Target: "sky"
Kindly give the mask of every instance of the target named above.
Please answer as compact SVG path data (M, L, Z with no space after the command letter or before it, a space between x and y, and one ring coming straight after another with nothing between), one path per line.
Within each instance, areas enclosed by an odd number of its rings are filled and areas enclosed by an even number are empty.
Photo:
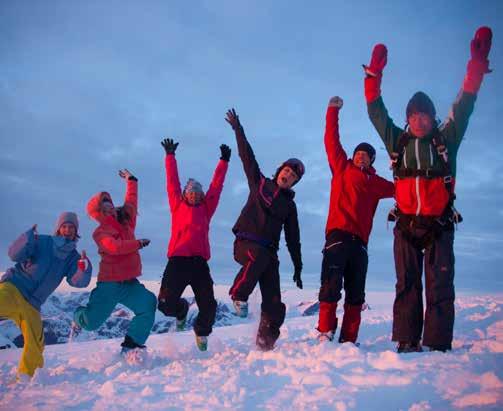
M323 145L324 119L328 99L335 94L345 99L340 119L341 141L349 155L360 141L368 141L377 148L376 170L383 177L392 178L385 149L368 119L363 92L363 63L368 63L374 43L385 43L388 48L388 64L384 72L382 95L392 118L403 126L407 101L418 89L427 92L435 103L440 119L444 119L462 84L469 55L469 43L479 25L489 25L493 31L493 46L489 57L493 72L485 78L458 157L457 206L466 220L459 225L455 240L457 288L469 290L503 290L501 267L503 263L503 175L501 138L503 50L503 3L499 1L474 1L370 2L320 1L315 4L298 1L146 1L62 1L40 2L22 1L0 1L0 192L0 272L10 267L7 247L21 233L37 222L40 233L51 233L57 216L63 211L76 211L80 218L80 248L85 248L97 268L98 260L92 234L97 224L85 215L85 204L94 193L109 190L116 204L123 198L125 186L116 171L126 167L139 178L139 213L136 237L152 239L151 245L141 251L145 278L160 279L165 265L171 223L165 187L164 152L159 142L168 136L179 142L177 157L182 183L193 176L207 188L220 154L219 145L225 142L234 150L220 204L211 224L212 273L217 283L230 283L239 267L232 259L233 236L230 230L247 198L247 188L233 133L224 118L227 109L235 106L264 175L272 175L279 164L291 156L303 159L307 174L295 188L299 213L305 280L318 285L330 187L330 174ZM395 281L391 228L386 225L386 215L394 201L386 199L378 207L369 246L368 286L389 288ZM282 283L291 287L292 265L283 241L280 252Z

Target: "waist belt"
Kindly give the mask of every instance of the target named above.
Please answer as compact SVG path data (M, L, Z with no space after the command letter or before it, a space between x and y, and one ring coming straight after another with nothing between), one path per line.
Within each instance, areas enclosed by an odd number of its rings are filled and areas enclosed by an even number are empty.
M359 236L343 230L337 229L333 229L327 233L326 238L325 249L329 248L332 245L336 242L341 241L356 241L360 243L366 248L367 245Z
M406 168L402 169L394 170L394 177L397 178L418 177L431 178L442 177L446 177L445 170L431 169L432 168L422 169L417 169Z
M272 241L262 238L252 233L244 232L240 232L236 233L236 238L240 240L245 240L253 242L258 244L264 247L269 248L276 249Z

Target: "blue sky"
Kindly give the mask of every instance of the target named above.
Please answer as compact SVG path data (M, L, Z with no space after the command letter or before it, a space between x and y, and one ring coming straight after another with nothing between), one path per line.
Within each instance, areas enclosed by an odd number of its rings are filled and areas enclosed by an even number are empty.
M142 251L145 277L153 279L162 276L170 232L170 217L165 190L164 153L159 141L168 136L180 142L177 154L182 182L192 176L207 186L219 156L219 145L226 142L234 150L226 183L211 229L212 257L210 265L217 282L231 282L239 266L232 260L232 235L230 230L247 196L246 186L232 131L223 118L229 106L237 110L265 175L269 175L288 157L300 157L307 166L306 176L296 188L301 227L305 277L316 286L318 280L330 185L323 140L325 107L332 94L341 96L346 101L341 115L341 139L348 153L363 139L378 149L376 169L384 177L391 178L384 148L368 119L363 94L362 63L368 63L373 45L381 41L388 46L389 55L382 88L384 99L395 122L403 125L407 101L416 90L424 90L434 101L440 118L444 118L462 83L473 33L481 24L492 27L494 36L490 59L494 72L486 77L458 157L457 205L465 218L456 235L456 286L467 289L503 290L501 275L503 240L503 151L501 143L503 48L502 34L503 2L494 1L357 2L330 1L311 3L296 1L205 1L185 2L163 1L50 1L4 1L0 3L0 189L3 194L0 208L0 271L11 265L6 253L9 243L21 232L37 222L41 233L50 231L59 212L72 209L80 215L82 239L78 245L89 252L96 267L98 261L91 235L96 225L84 214L87 201L96 191L109 190L117 204L123 196L124 185L116 170L127 167L140 178L140 205L137 236L151 238L152 244ZM391 229L387 230L385 216L393 201L383 201L377 212L370 244L369 286L394 283ZM292 266L284 246L280 252L284 285L290 286Z

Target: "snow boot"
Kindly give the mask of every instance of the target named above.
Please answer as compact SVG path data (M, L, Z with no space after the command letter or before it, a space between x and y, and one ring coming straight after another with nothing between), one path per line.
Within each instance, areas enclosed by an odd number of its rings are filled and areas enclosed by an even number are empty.
M319 332L318 337L317 335L318 340L321 344L321 342L333 341L334 337L334 331L329 331L325 332Z
M145 345L137 344L130 336L126 335L124 340L121 344L122 348L121 350L121 354L130 365L140 365L144 363L146 359L147 350Z
M441 344L437 345L431 345L429 346L429 350L430 352L435 351L446 352L452 350L452 345L450 344Z
M356 343L356 342L361 321L361 317L362 305L353 305L346 303L344 305L344 313L340 336L339 339L339 343L343 343L348 342Z
M399 342L399 343L397 347L397 353L405 353L422 352L423 350L421 346L420 342Z
M235 309L235 312L238 317L245 318L248 316L248 302L236 300L233 300L233 305Z
M199 350L202 351L207 351L208 342L208 338L205 336L200 336L196 335L196 344Z
M263 311L261 315L261 320L259 326L256 339L256 345L259 350L264 351L269 351L273 349L275 343L278 338L280 333L278 328L272 325L268 315Z
M183 319L176 319L176 331L179 332L184 331L185 329L187 317L186 315Z

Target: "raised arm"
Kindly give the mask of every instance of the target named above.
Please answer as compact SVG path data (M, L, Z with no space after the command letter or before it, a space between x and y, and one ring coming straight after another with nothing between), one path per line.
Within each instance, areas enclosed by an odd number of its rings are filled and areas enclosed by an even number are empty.
M82 251L81 256L77 252L73 255L68 267L67 271L66 280L68 284L74 287L79 288L84 288L89 285L92 274L92 266L91 262L87 256L85 251Z
M466 131L470 117L473 111L476 98L485 74L490 73L488 57L492 42L492 30L488 27L480 27L476 32L471 42L471 57L467 65L466 73L461 90L451 108L448 117L441 126L444 135L448 142L456 148L459 146Z
M377 196L378 199L390 198L394 197L395 189L394 183L385 179L381 177L377 176L376 182L374 186Z
M225 178L228 168L228 164L230 159L231 153L231 149L227 145L223 144L220 147L221 152L221 156L214 173L212 180L205 196L206 201L206 205L208 213L208 218L211 219L218 205L219 199L222 191Z
M9 257L12 261L22 263L26 261L32 257L35 251L37 237L38 237L37 231L36 229L37 225L35 224L34 226L24 233L19 236L9 247L8 252Z
M343 100L339 97L336 96L331 98L328 105L326 115L326 125L324 138L324 142L329 164L332 174L342 172L347 162L347 155L340 142L339 127L339 112L343 105Z
M182 199L182 195L175 154L177 148L179 143L175 143L173 139L166 138L160 143L164 147L166 155L165 159L166 179L166 186L171 213L180 205Z
M125 200L124 204L128 206L128 211L130 215L129 223L134 229L136 225L136 221L138 202L138 179L131 173L126 169L122 169L124 170L119 170L120 177L126 180L126 189Z
M261 174L259 166L256 160L252 149L245 135L244 130L234 109L232 109L227 111L226 120L232 127L235 133L239 155L242 161L244 169L250 189L253 190L257 188L261 177Z
M396 149L396 145L403 130L395 125L389 116L381 95L381 83L383 70L387 62L387 47L383 44L377 44L373 50L370 65L363 65L366 76L364 82L364 88L369 117L376 130L383 141L389 154L393 153Z

